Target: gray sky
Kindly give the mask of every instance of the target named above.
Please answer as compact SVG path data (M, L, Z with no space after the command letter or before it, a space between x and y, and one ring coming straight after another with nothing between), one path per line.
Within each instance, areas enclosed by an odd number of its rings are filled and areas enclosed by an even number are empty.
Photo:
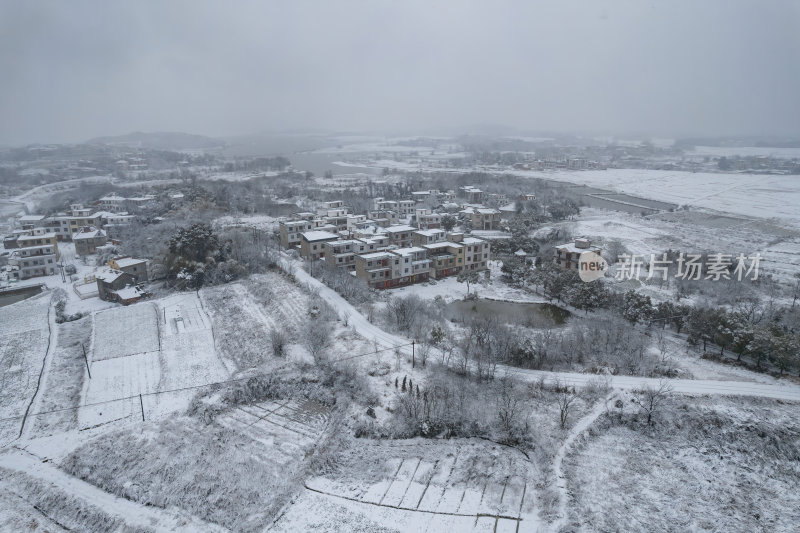
M133 131L181 131L211 135L228 135L269 130L307 128L388 131L462 127L475 124L500 124L532 130L583 131L606 133L646 132L656 135L745 134L800 135L800 2L793 0L645 0L483 1L340 1L210 2L0 1L0 143L65 142Z

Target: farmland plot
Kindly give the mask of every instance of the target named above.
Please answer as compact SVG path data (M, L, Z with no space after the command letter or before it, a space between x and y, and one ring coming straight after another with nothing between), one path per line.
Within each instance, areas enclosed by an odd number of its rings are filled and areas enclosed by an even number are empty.
M156 307L150 302L146 302L131 306L115 308L95 314L94 337L92 356L93 362L151 352L159 351L158 316Z
M81 393L87 374L86 363L84 357L84 349L89 347L92 329L91 317L85 317L80 320L58 324L57 344L53 352L47 379L41 392L42 398L37 410L48 411L76 408L80 405ZM78 414L77 410L62 411L38 415L31 413L28 420L32 429L31 436L37 437L77 428Z
M388 527L404 524L403 528L425 531L438 531L448 529L470 531L514 531L518 528L535 530L538 520L535 504L531 469L526 461L517 456L518 452L503 450L481 444L461 444L412 441L409 445L379 445L362 447L361 469L365 471L379 464L383 474L360 480L349 471L330 476L314 478L306 484L310 490L334 499L360 503L372 519L382 516L387 520L378 522Z
M0 418L21 417L10 420L0 421L0 445L4 445L17 437L24 413L36 390L49 340L48 310L50 305L50 294L45 294L0 308L0 383Z
M214 423L237 432L270 447L268 456L261 458L278 464L287 465L294 461L316 442L320 436L328 419L329 409L313 400L277 400L239 406L216 419Z
M61 466L69 472L106 491L149 506L168 508L174 506L203 519L239 531L263 531L298 487L303 461L322 431L328 418L328 410L316 402L301 400L280 400L236 407L220 416L210 425L189 417L173 417L158 423L146 423L142 426L106 433L74 451Z
M186 408L197 387L224 380L230 375L225 366L216 356L209 318L203 310L196 294L182 294L145 304L98 313L94 326L94 353L98 345L107 347L102 359L92 358L91 368L92 378L88 382L79 419L81 428L119 421L137 421L161 418L178 410ZM111 315L118 319L110 329L101 329L100 324L107 324L110 320L107 316L97 320L104 315Z
M299 331L307 315L308 297L301 289L282 276L276 273L253 276L247 281L203 289L201 295L213 320L217 346L222 356L240 370L260 365L268 361L271 355L269 333L273 328L287 333L290 337Z

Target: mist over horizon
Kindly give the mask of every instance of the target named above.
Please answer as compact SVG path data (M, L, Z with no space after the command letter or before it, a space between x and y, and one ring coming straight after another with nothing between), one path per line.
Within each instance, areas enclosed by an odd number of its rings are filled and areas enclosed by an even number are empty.
M585 1L540 5L510 1L488 4L478 2L402 3L359 2L238 3L232 6L209 2L131 3L72 2L0 3L0 67L5 74L0 84L0 144L82 142L95 137L141 132L183 132L221 138L265 132L305 131L371 133L382 135L453 135L486 129L616 136L674 137L733 136L800 137L800 70L791 67L800 50L800 4L786 0L763 4L744 0L666 3L623 1L598 3Z

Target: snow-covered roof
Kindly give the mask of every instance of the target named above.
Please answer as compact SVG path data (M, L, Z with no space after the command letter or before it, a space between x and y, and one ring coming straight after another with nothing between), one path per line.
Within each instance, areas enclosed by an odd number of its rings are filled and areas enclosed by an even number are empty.
M114 258L113 260L120 268L124 268L130 266L138 265L145 262L146 264L147 260L128 257L122 258Z
M326 242L325 245L328 246L343 246L355 244L361 244L362 242L356 239L341 239L339 240Z
M442 241L444 242L439 242L435 243L422 245L425 249L432 250L449 247L461 247L461 244L447 241Z
M116 295L124 300L132 299L137 297L141 297L141 290L136 287L126 287L115 291Z
M111 283L120 277L127 274L121 271L108 268L102 270L95 274L95 278L103 281L109 283Z
M570 253L578 253L578 254L589 251L598 252L601 250L600 247L591 244L587 247L580 248L576 246L575 242L565 243L566 244L557 245L555 248L559 250L564 250Z
M25 215L19 218L20 222L37 222L42 220L46 217L43 215Z
M100 237L107 236L103 230L95 229L95 230L83 232L83 231L75 233L73 236L73 241L78 240L91 239L96 237Z
M364 259L373 259L388 258L393 256L393 254L386 252L374 252L372 253L359 255Z
M409 247L405 248L401 248L393 250L394 253L398 255L407 255L419 252L424 252L426 249L419 247Z
M46 233L41 235L20 235L17 240L20 241L34 240L38 239L49 238L56 238L57 236L55 232Z
M429 229L427 230L419 230L414 233L416 233L425 236L437 236L447 232L441 229Z
M310 242L318 241L323 240L333 240L338 239L338 235L325 231L318 231L311 231L305 232L301 234L303 239Z
M484 240L472 237L467 237L463 239L462 244L481 244L485 242Z
M417 229L408 225L393 225L383 229L387 232L390 233L401 232L414 231Z

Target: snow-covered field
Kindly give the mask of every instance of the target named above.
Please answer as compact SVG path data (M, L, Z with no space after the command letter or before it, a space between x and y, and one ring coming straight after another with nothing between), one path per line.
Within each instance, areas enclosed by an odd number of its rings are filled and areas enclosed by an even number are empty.
M569 491L568 515L573 531L743 531L795 532L800 521L800 494L796 489L800 476L800 431L796 405L765 400L688 398L672 398L656 419L655 426L649 427L642 423L618 423L616 413L604 415L590 431L586 442L565 459Z
M558 224L576 236L586 236L605 248L611 241L620 241L631 253L644 255L659 254L669 249L683 251L687 253L721 253L752 256L758 253L761 257L759 271L764 274L769 273L782 280L791 280L794 274L800 271L800 231L787 228L764 221L699 212L685 211L665 213L644 217L621 212L590 208L583 208L579 219Z
M750 217L781 220L800 228L800 213L796 206L800 204L800 176L784 175L761 175L722 173L698 173L640 169L611 169L607 170L540 172L528 171L511 171L512 174L562 181L609 189L645 198Z
M79 419L81 428L122 420L137 421L159 418L186 407L196 387L225 380L230 372L216 354L210 319L203 310L197 293L175 295L155 302L144 302L97 313L94 320L94 337L90 366L92 377L86 384Z
M92 363L105 360L151 352L157 352L160 347L158 310L152 302L144 302L126 307L119 307L96 313L94 317L94 332L91 357Z
M281 275L273 272L261 275L256 275L245 281L203 289L200 294L213 320L217 346L223 358L231 362L231 368L243 369L262 364L271 354L269 335L273 329L286 333L291 341L302 333L308 314L309 299L304 292Z
M38 437L76 429L78 421L78 408L80 404L84 381L88 379L84 349L89 350L92 330L91 317L85 317L79 320L57 324L57 342L51 358L50 367L40 395L41 399L37 406L37 412L57 411L51 413L36 415L29 415L30 437Z
M532 171L486 168L487 172L561 181L616 191L653 200L754 218L775 219L800 228L800 213L796 207L800 202L800 176L727 173L689 172L643 169L618 169L575 171ZM443 169L420 163L382 159L361 164L341 164L364 168L390 168L400 170L417 170L442 171ZM455 168L447 170L454 172L466 172L477 169Z
M739 147L713 146L697 146L686 154L689 155L718 157L727 156L725 157L738 156L744 157L755 156L763 156L775 158L783 158L787 159L800 158L800 148L782 147L759 147L755 146Z
M0 419L12 418L8 420L0 420L0 445L5 445L18 436L22 422L22 418L38 386L38 382L49 341L48 311L52 300L49 292L0 308Z
M534 530L539 520L536 512L533 468L521 453L510 448L469 441L446 443L416 439L397 443L372 443L368 441L362 445L362 461L356 464L362 472L338 472L339 480L318 476L306 482L308 489L338 502L345 500L369 504L377 508L369 515L374 519L385 516L382 511L400 510L402 530L436 531L448 526L463 530L483 530L477 523L481 517L486 518L492 527L503 530ZM378 480L368 480L377 472L383 473ZM386 521L385 526L392 527L400 524ZM288 530L286 523L278 525Z

